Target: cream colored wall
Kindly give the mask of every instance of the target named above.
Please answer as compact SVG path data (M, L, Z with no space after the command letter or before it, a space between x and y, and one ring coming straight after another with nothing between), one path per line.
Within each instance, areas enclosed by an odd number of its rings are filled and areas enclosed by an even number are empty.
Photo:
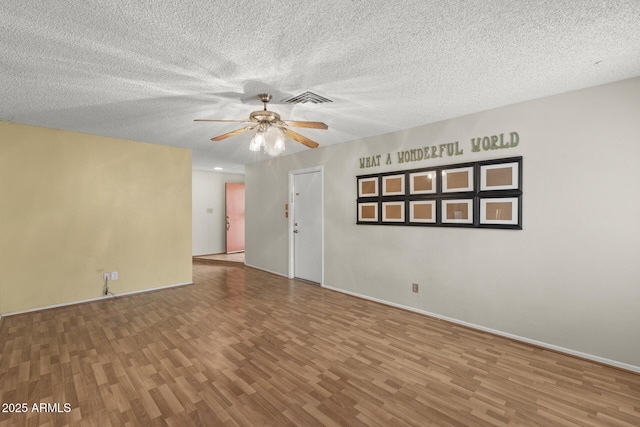
M245 176L247 206L246 263L286 275L288 263L287 221L282 212L287 199L287 176L290 171L324 164L324 199L325 285L421 311L640 369L640 246L640 200L637 196L640 183L640 78L629 80L514 105L391 134L330 146L247 166ZM523 231L507 230L356 225L356 175L522 155L523 159ZM464 155L398 165L396 151L457 141L464 150ZM470 138L519 131L520 143L516 148L476 153L470 151ZM366 169L359 169L359 158L391 152L394 164ZM412 282L420 283L420 294L411 292Z
M117 294L191 282L191 151L183 149L30 126L0 121L0 232L2 242L0 248L0 312L7 313L100 297L103 286L103 272L119 271L119 280L110 283L111 290Z

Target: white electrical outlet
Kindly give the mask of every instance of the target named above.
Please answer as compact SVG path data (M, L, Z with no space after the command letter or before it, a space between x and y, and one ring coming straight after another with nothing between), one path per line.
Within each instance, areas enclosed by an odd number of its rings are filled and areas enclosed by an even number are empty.
M419 284L417 283L412 283L412 290L414 293L418 293L419 291Z
M109 280L110 277L110 273L108 272L104 272L103 277L105 280Z
M115 272L111 272L111 280L118 280L118 273L116 270Z

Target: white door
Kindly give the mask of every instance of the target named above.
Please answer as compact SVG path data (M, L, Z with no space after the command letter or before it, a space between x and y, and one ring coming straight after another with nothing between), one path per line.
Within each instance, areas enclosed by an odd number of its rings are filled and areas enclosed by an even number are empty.
M294 232L293 242L294 246L294 277L321 284L322 278L322 176L320 171L315 172L298 174L294 175L293 198L294 208L293 212Z

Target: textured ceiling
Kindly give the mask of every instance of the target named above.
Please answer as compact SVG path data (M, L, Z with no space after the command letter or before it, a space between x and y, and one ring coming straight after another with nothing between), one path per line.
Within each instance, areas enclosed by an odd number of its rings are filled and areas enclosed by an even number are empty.
M416 0L392 2L379 0L327 0L312 2L263 0L259 1L164 0L80 1L3 0L0 5L0 120L4 120L193 149L193 168L211 170L217 166L233 172L243 171L243 165L265 158L248 150L249 134L211 143L209 138L241 127L234 124L192 122L201 118L244 119L262 104L248 98L266 90L273 93L276 101L308 90L334 101L322 104L274 104L269 107L286 119L324 121L330 130L299 129L301 133L326 145L403 129L523 101L640 75L640 1L567 0L512 2L504 0ZM309 149L289 140L285 154Z

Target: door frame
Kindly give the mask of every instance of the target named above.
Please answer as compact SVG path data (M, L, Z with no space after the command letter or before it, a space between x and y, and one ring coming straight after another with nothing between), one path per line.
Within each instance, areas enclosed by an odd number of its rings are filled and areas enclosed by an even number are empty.
M321 257L320 261L321 265L321 277L320 286L324 286L324 170L323 165L319 166L289 171L288 176L288 206L289 204L288 215L288 278L292 280L295 276L294 236L294 219L295 215L294 190L295 176L308 173L320 172L320 203L321 207L320 211L321 219Z

